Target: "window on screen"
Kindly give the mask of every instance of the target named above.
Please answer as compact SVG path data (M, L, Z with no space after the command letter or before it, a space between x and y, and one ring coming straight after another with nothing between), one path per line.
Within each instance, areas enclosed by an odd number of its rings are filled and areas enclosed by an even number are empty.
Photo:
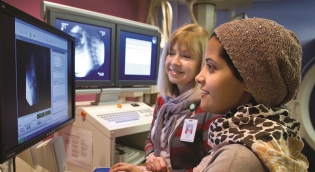
M152 42L148 41L139 40L130 38L126 38L125 63L126 61L125 68L125 75L150 75L151 67L151 56Z

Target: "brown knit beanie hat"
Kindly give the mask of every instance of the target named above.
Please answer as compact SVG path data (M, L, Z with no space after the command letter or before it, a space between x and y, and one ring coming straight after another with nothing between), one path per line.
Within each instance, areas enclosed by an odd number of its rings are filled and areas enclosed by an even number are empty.
M271 20L259 18L248 18L246 19L233 21L223 24L214 30L222 46L226 50L235 66L243 78L245 83L252 95L258 103L267 105L268 106L276 106L284 104L290 101L295 95L299 87L301 80L301 67L302 51L299 40L293 32L284 28L284 27Z

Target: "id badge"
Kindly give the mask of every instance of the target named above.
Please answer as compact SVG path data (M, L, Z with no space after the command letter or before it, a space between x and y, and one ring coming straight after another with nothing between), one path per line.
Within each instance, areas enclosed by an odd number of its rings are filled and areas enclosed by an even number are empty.
M197 123L198 125L198 120L194 119L185 119L184 124L181 135L180 140L182 141L189 142L193 142L194 140L195 135L196 131Z

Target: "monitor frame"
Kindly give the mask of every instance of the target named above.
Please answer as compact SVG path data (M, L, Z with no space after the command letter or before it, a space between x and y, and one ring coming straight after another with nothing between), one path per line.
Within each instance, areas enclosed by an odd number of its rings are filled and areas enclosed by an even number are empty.
M121 24L117 24L116 31L116 50L115 79L115 86L120 87L128 87L147 86L156 85L157 83L158 72L160 56L160 49L161 35L158 30L146 28L139 26L124 24L119 23ZM155 67L154 71L155 73L154 79L146 79L148 80L136 79L128 80L120 79L119 76L122 69L120 69L120 61L121 63L120 54L121 50L120 49L120 39L121 35L120 31L123 31L140 35L156 37L157 39L155 56L155 65L150 68Z
M54 127L46 130L25 142L18 144L18 138L12 143L7 143L7 138L17 136L18 128L12 128L11 123L15 123L8 117L7 110L18 105L11 104L17 101L14 97L7 100L8 96L3 94L7 91L3 89L17 85L15 79L8 80L8 74L5 73L6 69L12 68L4 62L14 61L16 55L15 48L9 46L15 45L16 39L11 35L15 34L15 29L12 29L11 34L2 34L0 41L0 95L2 95L0 101L0 136L1 134L0 143L0 164L14 157L23 151L27 149L50 136L52 136L56 132L75 121L75 94L74 63L74 38L36 18L14 7L7 3L0 1L1 5L0 16L0 27L1 33L7 33L8 30L8 26L16 28L14 24L10 26L10 23L5 23L10 20L14 23L16 18L22 21L41 29L66 40L68 47L67 65L68 64L67 68L68 88L67 86L68 95L67 93L68 100L65 105L67 106L68 112L66 112L68 116L67 120L66 120ZM18 127L18 118L15 119L16 127ZM12 43L7 43L13 38ZM10 114L14 116L18 114ZM9 148L6 147L10 144Z
M105 18L97 17L92 17L88 15L85 15L79 12L78 12L63 10L47 9L46 12L46 19L45 17L46 22L54 27L56 27L56 21L57 19L80 23L88 25L92 25L100 27L103 27L111 29L111 36L110 40L111 44L112 45L115 45L116 29L116 24L112 21ZM110 48L110 63L109 65L110 69L110 73L109 80L75 80L77 90L78 89L82 89L111 87L114 86L114 80L115 78L114 71L113 67L115 66L115 48L116 47L112 46Z

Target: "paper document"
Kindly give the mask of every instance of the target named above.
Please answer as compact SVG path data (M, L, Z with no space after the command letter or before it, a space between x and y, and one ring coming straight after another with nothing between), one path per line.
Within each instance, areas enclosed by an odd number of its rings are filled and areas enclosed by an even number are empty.
M72 126L68 126L62 130L62 135L64 139L65 148L67 159L67 163L70 163L76 166L82 167L82 168L90 170L93 169L92 164L92 143L93 131L78 127Z

